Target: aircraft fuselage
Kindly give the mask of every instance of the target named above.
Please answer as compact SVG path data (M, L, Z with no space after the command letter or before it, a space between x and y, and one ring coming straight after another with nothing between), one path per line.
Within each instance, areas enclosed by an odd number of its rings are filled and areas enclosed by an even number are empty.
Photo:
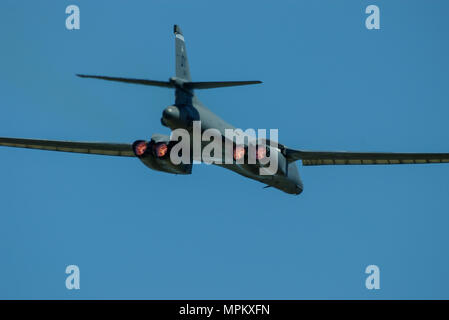
M185 91L181 89L176 89L176 101L174 105L168 107L163 111L161 121L163 125L168 127L173 130L180 128L185 129L189 132L193 142L192 121L200 121L201 125L201 134L208 129L215 129L219 131L224 138L225 136L225 129L237 129L222 119L210 110L190 91ZM299 175L299 171L295 162L288 163L286 159L279 149L272 150L278 154L277 169L276 174L264 175L259 174L259 167L255 164L250 164L246 163L240 164L236 163L228 164L220 163L222 164L212 163L228 169L248 178L253 179L291 194L300 194L303 189L303 185ZM202 148L210 142L206 141L201 141ZM193 159L200 161L202 159Z

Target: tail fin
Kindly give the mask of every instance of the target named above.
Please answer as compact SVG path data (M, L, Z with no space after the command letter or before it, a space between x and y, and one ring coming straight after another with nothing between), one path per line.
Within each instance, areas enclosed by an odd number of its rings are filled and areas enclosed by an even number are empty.
M186 47L184 37L180 28L178 25L174 25L175 42L176 64L176 77L184 80L189 83L191 80L190 70L187 55Z
M182 92L195 90L196 89L207 89L238 86L263 83L260 81L220 81L198 82L192 82L191 78L184 37L180 28L178 25L174 25L176 62L176 77L168 79L170 81L161 81L145 79L141 79L93 75L77 74L78 77L85 78L91 78L111 81L145 85L172 88L173 88L180 92L176 94L180 97L184 95ZM191 96L192 92L186 95Z

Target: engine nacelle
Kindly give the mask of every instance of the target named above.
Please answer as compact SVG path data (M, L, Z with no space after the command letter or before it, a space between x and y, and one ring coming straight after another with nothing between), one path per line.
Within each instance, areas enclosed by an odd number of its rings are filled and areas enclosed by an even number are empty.
M182 163L178 165L173 164L170 159L170 151L174 144L167 135L154 134L149 142L142 140L138 140L133 143L133 150L135 155L148 167L155 170L176 174L191 174L192 170L192 164L184 164Z
M259 167L269 167L270 165L269 160L273 160L276 159L280 172L285 173L286 169L287 161L278 148L271 148L271 146L263 144L259 145L250 146L250 147L243 145L235 145L233 149L233 159L236 161L240 160L249 167L253 168L254 170L258 170ZM250 166L255 163L258 166Z

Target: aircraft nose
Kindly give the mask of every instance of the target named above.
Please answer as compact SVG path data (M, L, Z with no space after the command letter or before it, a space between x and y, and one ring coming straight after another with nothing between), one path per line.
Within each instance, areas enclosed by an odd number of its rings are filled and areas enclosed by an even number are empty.
M180 118L180 113L179 109L175 106L170 106L163 110L163 118L169 121L172 120L179 120Z

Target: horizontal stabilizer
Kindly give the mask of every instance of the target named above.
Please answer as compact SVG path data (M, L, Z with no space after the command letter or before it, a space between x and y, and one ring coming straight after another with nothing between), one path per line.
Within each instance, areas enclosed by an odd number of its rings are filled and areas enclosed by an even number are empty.
M289 149L284 150L285 155L289 162L292 162L298 160L302 160L303 165L307 166L322 165L353 165L406 164L416 164L439 163L449 163L449 153L393 153L371 152L350 152L304 151Z
M77 74L78 77L85 78L101 79L102 80L121 82L134 84L138 84L152 86L165 87L169 88L173 88L175 87L174 83L165 81L161 81L142 79L125 78L104 76L90 75Z
M182 80L178 82L173 79L173 77L171 81L160 81L144 79L125 78L119 77L100 76L96 75L91 75L77 74L78 77L85 78L90 78L111 81L145 85L152 86L164 87L169 88L176 88L177 86L181 86L186 89L190 90L195 89L207 89L227 87L247 85L258 84L263 83L260 81L239 81L209 82L196 82L184 81Z
M188 82L184 84L185 87L193 89L206 89L219 88L226 87L239 86L246 85L259 84L263 82L259 81L225 81L223 82Z

